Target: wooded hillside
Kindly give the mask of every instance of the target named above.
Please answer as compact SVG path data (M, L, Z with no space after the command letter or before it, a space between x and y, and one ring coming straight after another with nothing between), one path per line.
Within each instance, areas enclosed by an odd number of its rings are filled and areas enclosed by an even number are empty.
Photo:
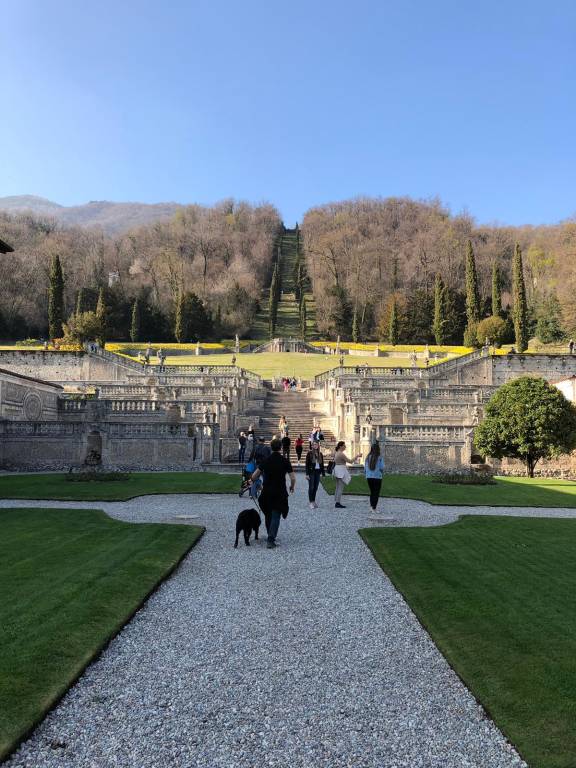
M248 332L262 290L269 282L274 242L281 227L280 215L273 206L266 204L255 206L227 199L214 207L188 206L179 210L171 221L141 227L119 237L110 237L98 231L78 228L65 229L53 220L22 214L0 213L0 234L16 251L2 257L2 280L0 284L0 338L46 337L47 333L48 277L53 257L58 255L62 264L65 284L65 318L73 313L80 303L82 311L95 310L99 288L105 287L109 338L126 339L129 335L134 301L138 297L142 320L142 333L157 339L173 339L174 313L179 293L194 293L201 299L214 323L217 335Z
M528 299L530 331L532 335L546 326L552 335L576 335L576 222L568 221L554 226L526 227L477 227L471 217L465 214L453 215L438 201L415 201L408 198L359 198L312 208L305 216L302 229L308 268L318 309L319 331L326 336L356 337L360 339L388 339L392 310L397 316L398 340L402 342L433 342L435 279L439 275L445 287L450 323L445 343L462 343L466 321L465 288L465 259L469 240L475 256L482 318L491 315L492 281L494 266L498 267L501 282L502 314L506 318L511 298L511 263L516 242L521 246Z

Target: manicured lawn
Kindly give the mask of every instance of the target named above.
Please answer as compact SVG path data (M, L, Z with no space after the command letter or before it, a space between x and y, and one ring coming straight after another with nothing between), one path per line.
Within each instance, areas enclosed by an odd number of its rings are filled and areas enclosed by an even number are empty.
M495 485L474 486L434 483L431 476L405 475L385 475L381 492L381 497L403 498L421 500L433 504L475 506L486 505L490 506L557 507L576 508L576 483L567 480L514 477L497 477ZM354 476L344 492L348 494L369 495L369 489L363 476ZM329 494L334 494L335 481L329 476L323 480L324 487Z
M96 510L4 509L0 513L0 760L39 721L107 642L116 634L161 580L167 576L202 534L202 528L181 525L131 524L113 520Z
M142 495L185 493L237 493L240 485L240 474L223 474L203 472L159 472L157 473L131 473L126 480L117 480L106 482L85 481L79 482L69 482L66 474L28 474L0 476L0 498L11 499L45 499L68 500L125 500Z
M533 768L572 768L576 763L576 614L573 604L576 591L576 521L565 520L467 516L446 527L423 528L369 529L359 531L379 562L454 669Z
M314 376L339 366L338 356L309 353L271 353L265 352L256 354L248 353L241 353L236 356L236 364L265 378L288 376L295 376L307 380ZM170 347L166 346L165 350L167 354L166 365L232 365L232 354L205 354L198 356L192 353L188 354L172 355ZM375 367L409 367L409 360L405 357L391 357L353 356L344 355L344 363L346 367L353 367L364 364ZM109 346L117 353L127 354L128 350L134 350L135 345L114 344ZM151 364L156 365L158 360L152 355ZM418 365L422 368L422 361L418 361Z

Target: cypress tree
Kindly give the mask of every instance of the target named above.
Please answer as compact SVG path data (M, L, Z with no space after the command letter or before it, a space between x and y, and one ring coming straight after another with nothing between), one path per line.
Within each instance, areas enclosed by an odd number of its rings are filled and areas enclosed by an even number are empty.
M433 332L436 344L440 346L446 343L445 335L445 331L447 319L446 314L446 293L441 276L437 273L435 280L434 309Z
M96 316L100 324L101 329L101 333L98 339L100 346L104 347L105 345L107 333L107 318L108 308L107 306L103 286L99 290L98 298L96 308Z
M468 346L476 346L476 327L480 317L480 302L477 276L474 253L471 240L468 241L465 267L466 297L466 309L467 325L464 336L464 343Z
M396 305L396 301L395 297L392 301L390 314L388 340L390 344L395 345L398 343L399 335L399 326L397 309Z
M500 270L496 262L494 262L492 272L492 316L502 317L502 305L501 282Z
M352 325L352 339L353 343L358 343L358 316L357 305L354 306Z
M52 260L49 276L48 327L49 325L49 337L53 339L62 337L63 333L63 329L62 325L64 317L64 280L59 256L55 255Z
M194 293L190 293L185 296L184 307L185 313L187 320L188 331L187 336L193 341L199 341L206 336L209 329L209 318L203 303L199 297Z
M141 326L142 316L141 303L139 298L136 298L133 303L131 320L130 335L131 342L137 342L141 340Z
M186 337L185 301L184 292L180 290L177 297L175 309L175 316L174 335L177 342L182 344Z
M86 293L84 288L80 288L77 295L77 299L75 313L76 315L80 315L86 311Z
M528 346L528 312L524 278L523 271L523 263L520 245L516 242L512 265L512 274L513 318L515 334L516 348L518 352L524 352Z
M300 333L302 340L306 341L307 321L307 316L306 301L304 296L302 293L301 297L300 308Z

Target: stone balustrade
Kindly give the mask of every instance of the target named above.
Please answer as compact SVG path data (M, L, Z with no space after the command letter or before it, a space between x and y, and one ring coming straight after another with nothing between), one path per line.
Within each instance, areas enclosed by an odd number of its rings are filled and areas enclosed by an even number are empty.
M81 468L90 454L98 458L98 463L105 469L117 469L129 471L160 469L191 469L220 460L220 425L216 423L207 424L202 422L178 424L151 422L103 422L96 425L89 422L0 422L0 466L6 469L25 469L32 470Z

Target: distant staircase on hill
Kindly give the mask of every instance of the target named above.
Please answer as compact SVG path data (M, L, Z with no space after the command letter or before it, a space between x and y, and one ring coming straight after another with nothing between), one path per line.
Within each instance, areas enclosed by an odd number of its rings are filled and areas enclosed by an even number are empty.
M297 298L296 270L297 266L299 234L298 230L286 230L279 239L277 249L277 255L281 280L281 287L282 291L278 307L277 323L274 336L278 338L301 338L300 328L299 305ZM251 334L254 339L268 340L270 336L269 327L269 287L262 292L260 303L261 307L254 321ZM307 325L306 340L313 340L317 338L315 301L311 292L305 292L307 316Z

